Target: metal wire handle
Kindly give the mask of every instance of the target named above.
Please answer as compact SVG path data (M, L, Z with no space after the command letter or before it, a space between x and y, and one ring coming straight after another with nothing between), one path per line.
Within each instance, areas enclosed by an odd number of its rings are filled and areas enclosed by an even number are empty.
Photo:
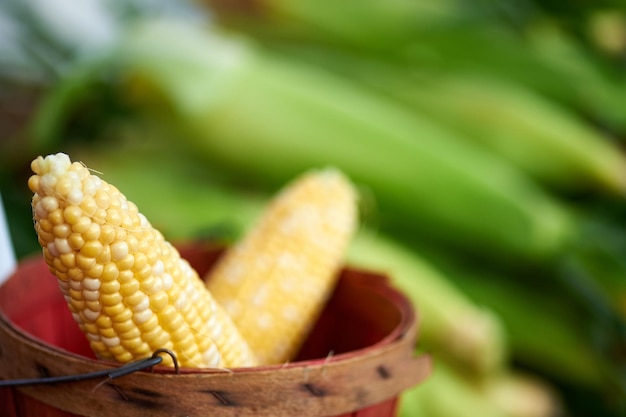
M81 374L59 376L38 378L9 380L0 380L0 387L14 387L44 384L55 384L81 381L105 377L111 380L139 371L147 369L162 363L163 359L161 354L167 354L172 358L176 373L179 373L179 366L175 354L171 351L167 349L156 349L151 357L128 363L117 368Z

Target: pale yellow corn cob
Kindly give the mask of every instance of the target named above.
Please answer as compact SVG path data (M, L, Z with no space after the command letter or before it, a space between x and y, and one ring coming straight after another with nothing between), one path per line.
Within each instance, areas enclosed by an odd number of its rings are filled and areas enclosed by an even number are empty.
M171 349L182 367L238 367L255 365L253 355L230 319L213 299L196 272L179 254L120 191L94 175L81 163L72 163L67 155L60 153L35 159L31 165L34 174L27 184L34 193L32 204L36 230L48 267L56 277L75 320L86 335L93 350L99 358L126 362L150 356L157 348ZM165 356L166 364L173 365L172 361Z
M259 221L240 242L227 251L207 277L207 286L217 301L225 307L253 351L260 364L282 363L291 360L301 345L318 316L334 286L348 244L357 224L357 194L347 179L336 169L308 172L285 188L268 206Z

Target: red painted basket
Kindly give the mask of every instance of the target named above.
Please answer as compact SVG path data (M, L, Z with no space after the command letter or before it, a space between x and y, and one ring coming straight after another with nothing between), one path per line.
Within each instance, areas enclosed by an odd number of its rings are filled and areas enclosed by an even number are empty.
M0 409L3 416L37 417L84 416L88 417L183 416L283 416L314 417L327 416L390 417L396 414L397 398L402 391L423 381L431 371L431 359L426 356L415 357L416 313L405 296L390 286L383 275L344 267L334 293L296 360L290 364L236 369L231 372L208 369L181 369L178 374L171 368L159 366L119 378L13 388L0 388ZM95 359L83 335L74 322L54 279L40 255L21 262L16 271L0 289L0 379L16 379L79 374L115 368L117 364ZM199 244L181 248L181 253L202 274L210 267L222 251Z

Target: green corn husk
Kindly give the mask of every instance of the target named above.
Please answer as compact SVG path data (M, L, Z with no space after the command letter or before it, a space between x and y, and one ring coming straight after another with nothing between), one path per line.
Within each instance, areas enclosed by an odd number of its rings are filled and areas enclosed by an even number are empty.
M409 77L406 84L392 82L387 92L407 103L412 109L458 131L460 136L497 153L545 183L571 192L598 191L622 196L626 195L626 157L621 149L598 131L561 107L518 85L465 74L442 78L428 77L422 79ZM381 85L381 78L377 77L376 83Z
M516 24L509 13L502 14L503 9L490 2L467 5L462 2L437 2L438 7L424 5L420 2L401 1L389 2L382 0L336 2L314 1L287 2L280 0L267 0L259 7L222 8L219 0L213 9L224 23L263 39L270 44L285 43L299 46L303 44L316 45L362 55L374 56L406 66L425 68L438 72L455 72L459 70L510 81L527 86L570 107L577 109L602 124L620 132L626 130L626 114L621 110L625 103L626 82L619 67L600 60L588 46L579 42L569 33L559 28L558 24L543 17L523 19Z
M400 395L399 417L472 417L476 416L487 417L554 417L562 414L562 405L558 394L545 381L514 371L506 371L479 385L464 378L444 363L437 362L430 378L420 385L410 389Z
M212 163L244 178L252 178L276 186L307 168L328 164L337 166L359 183L370 189L378 208L377 215L382 225L398 223L418 233L431 233L490 256L512 256L530 259L550 257L560 252L576 232L572 214L519 173L501 161L465 143L446 130L328 73L271 58L258 53L251 45L220 37L189 25L154 23L140 26L125 39L119 55L120 71L127 80L127 90L139 104L152 106L159 118L176 117L182 130L181 138L187 140ZM168 106L157 108L158 98L164 98Z
M470 302L464 293L460 291L444 275L413 252L379 233L363 229L357 235L348 250L347 260L355 265L383 272L388 275L394 284L413 300L420 315L420 345L438 357L442 357L466 373L481 377L493 374L503 368L508 360L505 332L498 316L488 309Z

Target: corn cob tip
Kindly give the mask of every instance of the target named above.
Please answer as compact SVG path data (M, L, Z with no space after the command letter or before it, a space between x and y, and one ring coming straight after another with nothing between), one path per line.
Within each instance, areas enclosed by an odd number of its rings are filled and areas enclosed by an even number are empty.
M150 356L156 349L165 348L175 353L182 367L229 367L250 366L257 364L247 345L228 317L213 299L196 272L179 254L120 191L91 173L83 164L71 161L68 155L59 153L35 159L30 166L35 174L29 178L28 184L33 193L32 206L36 232L50 271L57 277L61 291L75 320L86 335L93 350L99 358L126 362Z

